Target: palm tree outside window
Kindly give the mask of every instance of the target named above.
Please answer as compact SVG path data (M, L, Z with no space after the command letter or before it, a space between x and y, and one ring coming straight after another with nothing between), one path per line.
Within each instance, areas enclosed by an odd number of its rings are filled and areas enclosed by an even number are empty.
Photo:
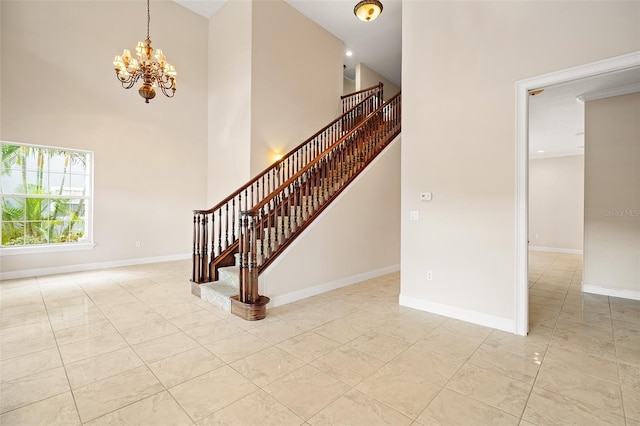
M92 197L92 152L5 142L1 142L2 160L0 178L0 190L2 214L1 240L2 248L50 245L69 245L81 242L91 242L90 213Z

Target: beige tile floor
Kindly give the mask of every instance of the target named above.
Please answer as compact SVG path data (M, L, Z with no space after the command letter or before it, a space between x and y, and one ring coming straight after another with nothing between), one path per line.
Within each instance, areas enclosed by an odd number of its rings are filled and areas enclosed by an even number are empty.
M398 306L399 274L392 274L270 310L266 320L247 323L191 296L185 276L189 262L175 262L1 282L0 354L1 364L0 424L5 425L283 425L379 425L565 425L640 425L640 302L580 293L581 256L532 252L530 258L530 335L526 338Z

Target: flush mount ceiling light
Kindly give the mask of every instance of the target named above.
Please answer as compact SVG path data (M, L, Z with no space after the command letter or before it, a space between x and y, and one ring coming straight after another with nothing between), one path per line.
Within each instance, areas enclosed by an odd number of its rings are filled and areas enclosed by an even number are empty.
M383 6L381 2L377 0L363 0L356 5L354 9L354 14L361 20L367 22L375 20L381 13L383 9Z
M117 78L125 89L133 87L138 80L142 79L143 83L138 92L145 99L145 103L149 103L149 100L154 98L156 93L154 87L157 85L161 90L164 95L170 98L174 96L176 88L176 72L175 67L166 61L166 58L161 49L157 49L154 56L149 35L150 15L150 0L147 0L147 36L145 42L139 41L136 48L137 58L132 58L129 49L124 49L122 55L115 56L114 62Z

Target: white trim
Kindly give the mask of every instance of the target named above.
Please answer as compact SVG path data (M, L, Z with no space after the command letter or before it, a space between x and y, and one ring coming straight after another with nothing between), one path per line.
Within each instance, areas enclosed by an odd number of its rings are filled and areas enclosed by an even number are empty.
M94 243L83 243L79 242L77 243L63 243L57 244L35 245L13 246L7 246L0 248L0 255L5 256L23 255L47 253L71 252L76 251L93 250L96 244Z
M533 246L529 246L529 250L532 251L548 252L557 253L574 254L578 254L582 255L584 250L580 249L559 248L547 247Z
M400 264L387 267L337 280L296 291L282 295L276 296L270 296L271 300L268 307L271 308L294 302L303 299L334 290L377 277L392 273L400 270Z
M590 284L586 284L582 283L582 292L620 298L636 300L640 301L640 290L635 290L614 288Z
M584 94L577 97L582 103L589 101L597 100L611 97L624 95L633 93L640 92L640 83L636 83L625 86L616 88L596 91Z
M516 85L517 96L516 115L516 129L517 133L516 144L516 194L515 198L516 208L515 259L516 268L514 302L516 306L515 313L515 322L514 333L523 336L528 335L528 229L528 178L529 174L528 139L528 92L530 88L519 81Z
M584 78L632 68L640 67L640 50L628 54L560 71L522 80L516 82L516 163L516 239L515 262L516 266L515 303L516 322L515 333L522 335L528 334L528 274L527 270L528 221L527 213L528 207L528 91L531 90Z
M468 322L508 332L515 332L516 328L516 324L514 320L507 318L486 314L457 307L428 301L421 299L400 295L399 300L399 305L453 318Z
M0 281L3 280L32 277L39 276L78 272L83 271L103 269L144 264L157 263L172 261L191 259L193 254L178 254L172 255L131 259L126 259L115 261L81 264L22 270L9 272L0 272Z

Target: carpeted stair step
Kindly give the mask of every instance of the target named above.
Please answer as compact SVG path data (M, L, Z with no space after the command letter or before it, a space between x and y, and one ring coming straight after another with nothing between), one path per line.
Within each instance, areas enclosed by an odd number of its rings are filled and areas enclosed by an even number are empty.
M231 311L231 304L230 297L233 296L238 295L239 285L239 268L236 266L218 268L218 274L219 280L209 283L200 285L201 299L221 308L222 309L229 312Z

